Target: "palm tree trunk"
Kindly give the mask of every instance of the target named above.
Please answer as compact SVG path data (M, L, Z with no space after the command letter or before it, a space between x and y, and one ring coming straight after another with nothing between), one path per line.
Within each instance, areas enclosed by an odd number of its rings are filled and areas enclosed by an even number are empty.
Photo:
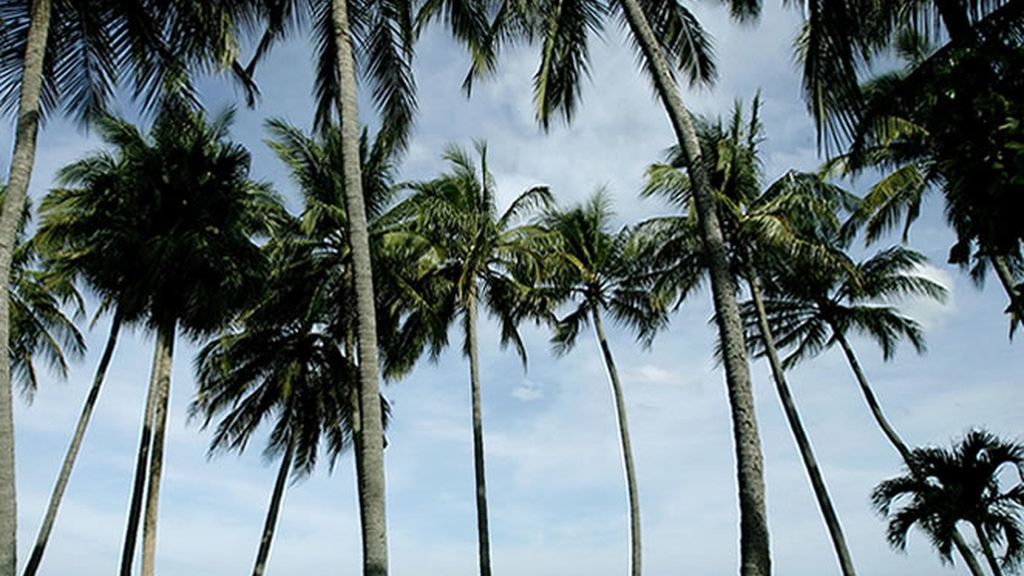
M777 391L789 425L795 439L817 501L829 532L842 574L846 576L855 576L855 570L842 528L826 486L809 439L803 426L794 400L785 377L785 372L778 355L773 336L768 323L757 276L749 262L747 268L747 279L757 314L759 327L769 361Z
M16 242L18 225L27 195L34 160L40 113L40 99L44 62L51 17L51 0L34 0L31 9L31 20L29 25L19 101L14 151L0 221L0 350L8 350L10 334L9 286L11 265ZM16 574L17 519L13 409L10 364L7 352L0 354L0 574Z
M630 512L631 558L631 576L640 576L642 572L641 551L641 527L638 489L629 433L624 396L616 366L605 335L599 312L595 306L592 311L594 326L611 382L614 396L623 458L625 469Z
M831 327L836 338L844 352L875 420L889 441L901 456L910 471L918 475L918 468L910 449L893 428L885 416L861 368L852 348L842 333L835 325ZM954 528L953 533L954 544L966 563L973 576L985 576L975 556L958 530Z
M364 203L359 148L359 126L354 63L346 0L331 0L340 87L337 113L341 121L344 188L356 299L358 349L363 433L359 437L362 465L359 474L359 488L362 524L364 576L386 576L388 569L385 480L383 450L383 428L379 381L375 306L367 221Z
M973 523L980 544L984 555L991 569L993 576L1002 576L1002 572L999 563L991 546L991 543L987 533L980 524Z
M693 193L711 280L712 292L723 353L737 462L740 514L740 573L744 576L768 576L771 571L771 565L763 473L763 463L742 324L736 299L736 288L729 271L723 238L692 118L684 106L667 61L637 0L620 0L630 29L652 71L656 89L666 109L679 144L683 152L693 184Z
M68 483L81 445L116 345L122 320L120 309L116 309L105 347L95 374L93 383L81 412L77 425L51 496L51 498L34 547L24 572L24 576L34 576L40 564L53 527L64 492Z
M479 553L480 571L481 576L491 576L491 569L488 518L484 457L484 441L483 437L478 343L477 338L477 305L475 289L471 287L467 305L467 334L469 354L471 383L473 440Z
M294 446L294 440L290 438L278 472L266 518L252 576L262 576L265 570L284 492L287 482L288 474L291 468Z
M157 390L153 416L153 440L152 455L150 460L145 512L143 523L142 576L154 576L159 493L162 476L167 415L169 410L169 395L176 324L173 320L158 329L157 340L157 352L160 356L159 372L156 376Z
M143 417L143 424L134 475L132 495L130 503L120 569L120 576L131 576L133 568L135 548L141 516L142 505L146 483L146 470L149 463L149 455L152 444L152 440L154 413L158 394L158 375L163 372L160 364L163 358L158 335L151 367L151 375Z

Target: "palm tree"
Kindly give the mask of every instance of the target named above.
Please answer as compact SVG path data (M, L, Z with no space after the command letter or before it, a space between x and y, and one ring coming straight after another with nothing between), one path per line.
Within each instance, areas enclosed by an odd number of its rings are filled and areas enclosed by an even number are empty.
M514 225L532 210L551 204L551 194L545 187L534 187L518 195L503 213L497 213L494 179L487 166L487 148L481 141L474 146L480 157L479 169L465 150L449 146L444 155L452 170L432 180L409 183L412 195L392 210L395 217L404 219L412 241L429 247L419 264L420 276L434 281L426 284L445 286L444 301L435 304L436 309L452 311L442 324L448 327L459 315L465 336L463 351L469 357L479 555L481 576L490 576L491 570L481 405L479 346L476 336L480 303L499 321L502 347L512 344L525 363L525 349L516 326L525 312L520 301L540 274L542 232L536 225Z
M151 0L129 3L84 1L12 0L0 6L0 47L0 109L16 112L15 146L8 179L9 190L0 217L0 349L9 346L10 313L7 294L21 208L27 194L34 160L39 122L45 113L62 107L84 120L102 111L119 81L129 76L136 96L151 108L166 90L192 94L187 79L188 68L196 64L206 68L217 68L219 63L230 60L232 27L221 26L228 14L217 6L172 0ZM16 500L14 480L14 447L10 387L10 366L5 355L0 358L0 572L14 574L16 567Z
M500 41L538 38L542 46L541 64L534 78L534 94L539 122L547 128L553 115L559 114L569 122L580 100L581 84L589 69L588 34L600 31L605 17L612 14L621 18L639 55L638 60L651 79L659 99L664 106L693 184L695 209L711 282L711 289L722 346L737 462L741 530L740 571L745 576L764 576L771 572L768 526L764 500L763 464L742 325L733 279L730 274L724 239L706 163L692 117L685 106L672 68L675 64L694 81L708 81L714 77L708 42L695 16L682 3L657 0L619 0L606 4L592 0L552 0L531 4L504 2L491 34ZM759 0L725 0L736 19L754 19L760 11ZM494 65L482 67L484 73Z
M267 188L248 180L249 156L245 149L226 140L232 112L225 112L208 122L206 116L172 104L163 108L148 137L126 122L108 117L99 124L103 136L116 150L87 157L63 169L59 177L67 188L52 191L43 202L44 228L51 227L71 254L103 254L103 265L84 273L98 291L116 300L125 321L143 321L157 336L121 572L130 574L144 486L148 486L143 527L143 575L151 576L154 569L156 521L174 339L179 326L191 337L220 330L222 323L241 307L259 284L264 260L253 238L273 225L281 211L280 202Z
M317 262L314 245L299 236L277 240L271 247L274 265L262 299L255 308L243 314L243 323L210 342L200 352L195 363L199 388L190 412L203 418L203 427L222 414L210 446L211 453L227 450L243 451L254 432L265 422L273 421L264 455L281 459L252 575L261 576L265 569L289 472L296 481L314 471L323 439L332 469L336 457L352 443L356 404L351 401L357 388L355 359L343 353L333 329L337 306L336 287L324 279L332 277Z
M727 124L700 119L698 128L705 156L715 168L710 173L719 206L718 212L729 251L730 268L736 280L747 284L757 311L758 330L749 337L762 345L769 361L778 394L830 535L843 575L854 575L855 571L841 526L792 395L763 310L760 275L766 261L791 258L815 258L829 264L830 254L799 233L795 219L838 227L837 209L851 207L853 196L813 175L790 172L765 189L757 148L763 136L759 118L759 97L755 97L749 120L745 119L741 104L737 104ZM699 230L692 211L692 188L690 180L680 170L684 162L676 148L670 151L670 163L650 166L643 196L658 195L685 212L683 216L654 219L640 226L649 246L645 259L654 271L656 284L678 294L679 303L700 280L704 266L699 247Z
M612 216L607 195L601 190L583 204L564 211L553 208L545 211L540 224L554 235L555 248L550 256L550 282L559 302L570 304L571 310L554 324L555 334L552 340L557 354L565 354L573 347L582 328L592 322L609 376L615 404L626 479L630 514L631 575L641 575L641 530L639 496L622 385L603 326L602 314L611 314L614 320L636 330L642 339L649 343L655 331L668 325L665 302L652 293L638 272L635 250L630 249L630 233L627 228L613 234L609 229Z
M889 517L887 536L891 545L898 550L905 550L909 530L916 524L924 530L944 561L952 562L953 537L958 523L965 522L973 527L994 576L1001 576L1003 567L1012 572L1024 561L1024 526L1021 521L1021 511L1024 506L1024 486L1019 482L1005 492L1000 485L999 474L1003 467L1010 466L1019 470L1024 464L1024 448L1018 444L1006 442L983 430L972 430L951 450L940 448L918 448L912 451L915 469L909 469L907 474L881 482L872 493L872 501L878 513ZM1004 542L1006 546L1001 563L994 553L993 545ZM894 504L902 500L906 503L894 511Z

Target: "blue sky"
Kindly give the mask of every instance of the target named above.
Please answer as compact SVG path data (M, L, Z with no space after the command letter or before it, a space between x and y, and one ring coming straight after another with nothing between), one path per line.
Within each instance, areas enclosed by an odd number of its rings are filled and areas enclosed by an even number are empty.
M627 572L628 560L626 500L610 389L593 337L582 337L572 354L558 360L550 355L544 330L524 327L531 362L525 374L513 354L498 349L496 329L488 323L481 330L484 412L494 565L498 574L610 576ZM533 120L530 85L538 54L525 49L507 54L500 76L478 86L468 103L458 91L467 58L440 34L428 34L418 49L419 116L401 178L428 178L444 169L440 156L445 144L487 140L500 198L506 201L530 185L548 184L560 202L567 205L606 185L623 224L662 212L663 206L637 198L644 170L673 141L668 123L614 23L593 45L592 79L574 124L542 133ZM612 329L611 342L622 372L638 468L646 574L730 574L738 568L738 522L733 451L722 372L711 362L710 295L694 295L648 352L639 349L627 333ZM905 309L925 325L930 351L920 358L907 346L887 365L870 341L853 341L890 419L911 444L943 444L978 424L1008 438L1020 439L1023 409L1021 343L1006 339L1005 298L994 281L982 291L944 261L953 236L944 228L936 196L911 234L911 245L932 259L924 271L950 288L948 303L904 302ZM468 369L457 348L385 390L395 409L386 456L392 573L467 576L477 573ZM186 420L186 407L193 394L192 362L195 346L181 340L176 350L165 474L160 509L158 568L163 576L217 575L250 571L276 467L261 460L259 439L246 454L206 460L208 435ZM867 506L871 487L900 470L898 457L874 425L841 354L831 352L792 371L791 382L861 574L966 574L961 567L942 566L922 535L913 534L906 554L895 554L884 542L884 524ZM118 561L153 337L138 331L122 339L64 503L41 574L95 576L113 573ZM736 26L708 3L694 6L716 39L721 78L714 90L688 91L686 101L699 114L723 114L761 89L767 139L764 148L768 177L818 165L813 128L804 107L790 45L799 17L769 1L758 26ZM767 497L775 572L792 576L838 573L830 545L767 371L760 360L751 365L766 463ZM272 574L358 573L360 550L351 457L342 457L331 475L325 467L288 490L268 568ZM65 383L44 381L32 405L16 399L20 557L27 555L107 332L103 320L88 335L90 353ZM252 150L254 175L270 181L297 206L295 191L280 163L264 145L263 118L278 116L305 127L312 119L310 47L302 40L279 47L259 74L264 99L256 110L239 109L233 136ZM50 186L55 169L100 146L95 137L56 119L41 134L32 193L37 199ZM232 89L212 80L203 86L211 109L236 99ZM0 128L5 172L13 135L10 121Z

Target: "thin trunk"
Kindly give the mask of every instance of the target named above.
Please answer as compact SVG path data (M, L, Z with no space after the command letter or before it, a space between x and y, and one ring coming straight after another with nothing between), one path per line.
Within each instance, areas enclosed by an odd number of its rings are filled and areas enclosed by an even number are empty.
M640 576L642 572L641 551L641 524L638 489L629 433L624 395L616 366L605 335L599 312L596 307L592 311L595 330L611 381L615 402L621 446L626 476L630 512L631 560L631 576Z
M0 350L8 350L10 334L9 286L11 267L19 223L27 194L34 160L40 113L40 98L44 62L51 17L51 0L34 0L32 4L19 99L14 150L0 221ZM12 387L9 358L5 351L0 356L0 574L16 574L17 518Z
M991 542L988 534L980 524L972 523L974 527L984 555L991 569L993 576L1002 576L1002 571L997 558L991 546Z
M852 348L842 333L832 326L836 338L844 352L857 380L862 392L875 420L889 441L901 456L911 473L918 474L918 469L910 449L900 437L886 418L861 368ZM975 556L958 530L954 528L953 533L954 544L966 563L973 576L984 576Z
M757 277L752 267L748 264L747 279L757 314L759 327L780 400L789 425L795 439L815 496L824 519L843 575L854 576L856 572L853 563L839 519L832 502L808 437L804 428L785 376L785 372L778 355L773 336L768 323Z
M88 425L116 345L122 320L120 309L116 309L105 347L95 374L93 383L82 409L78 422L52 493L51 498L34 547L24 572L24 576L34 576L40 564L54 524L62 498L69 480Z
M253 576L260 576L264 574L271 546L282 501L293 456L294 440L290 438L277 475L270 503L265 521L264 527L253 571Z
M341 123L344 188L356 299L358 351L363 432L360 437L362 467L359 473L359 489L362 525L364 576L385 576L388 571L385 476L384 470L382 413L379 386L377 339L373 284L369 244L368 226L363 197L359 145L359 129L355 71L346 0L332 0L332 11L338 67L339 91L338 112Z
M160 364L163 358L158 335L151 367L151 375L143 417L143 424L134 475L132 496L130 504L120 569L120 576L130 576L133 569L135 548L141 516L142 506L146 483L146 470L149 464L149 455L152 444L152 438L154 414L158 393L158 375L163 372Z
M484 457L484 443L482 427L481 397L479 367L479 358L477 336L477 304L475 290L471 289L467 304L467 334L470 366L471 386L473 439L478 537L480 572L481 576L491 576L491 569L488 518Z
M353 438L354 461L357 485L357 493L360 484L363 472L361 434L362 436L362 409L360 403L360 386L350 386L349 396L351 427ZM345 323L345 336L344 347L346 358L354 368L358 366L355 354L355 334L351 319L347 319ZM359 506L360 520L361 526L366 523L365 506ZM351 273L346 273L347 284L351 286Z
M159 494L162 475L167 416L169 411L169 396L176 325L173 320L158 330L157 341L157 349L162 358L159 363L160 371L156 377L158 393L155 404L153 418L153 441L152 454L149 464L149 474L146 498L146 505L143 525L142 576L154 576Z
M712 292L723 353L737 462L740 515L740 572L742 576L768 576L771 571L769 536L766 511L762 456L746 350L734 283L729 271L723 238L692 118L683 103L664 54L637 0L620 0L629 26L653 74L655 86L669 116L693 183L693 194L711 279Z

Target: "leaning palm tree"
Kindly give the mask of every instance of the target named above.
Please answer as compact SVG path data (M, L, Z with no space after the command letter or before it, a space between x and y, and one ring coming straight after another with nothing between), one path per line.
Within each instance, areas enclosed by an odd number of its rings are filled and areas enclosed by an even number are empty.
M102 265L84 274L97 291L116 300L124 320L144 322L157 336L121 569L121 574L130 574L144 486L146 491L142 571L145 576L153 575L156 539L156 524L173 346L179 325L191 337L219 330L225 320L245 304L246 297L255 294L265 262L253 237L269 230L282 210L278 198L265 187L248 179L249 155L245 149L226 138L232 115L229 111L210 120L173 103L162 110L147 136L124 121L108 118L99 124L105 139L116 148L111 152L101 152L67 166L59 176L65 187L51 192L43 202L43 228L64 244L62 250L72 256L103 254Z
M737 461L737 475L740 515L740 572L745 576L766 576L771 570L764 488L763 463L743 331L733 278L730 274L722 226L717 215L713 188L693 120L684 104L674 71L677 67L693 81L710 81L715 76L709 42L695 15L683 3L658 0L617 0L607 3L591 0L547 0L535 3L503 2L491 34L499 41L538 40L542 45L541 62L533 81L538 120L546 128L558 114L570 122L579 103L583 79L588 78L589 62L588 37L600 32L607 16L620 17L631 43L637 48L639 65L649 75L657 95L666 112L693 185L695 213L708 268L716 320L720 334ZM760 0L724 0L735 19L755 19L760 9ZM482 73L493 68L493 59L477 70Z
M273 267L263 296L255 307L243 314L241 323L204 346L195 362L199 389L190 411L202 418L204 428L220 415L210 447L211 454L227 450L243 451L254 433L267 421L273 425L263 454L281 459L252 574L261 576L265 570L288 475L299 481L314 470L323 443L332 467L337 456L352 443L356 404L351 401L357 387L355 359L345 355L333 330L337 302L331 274L319 264L314 245L300 236L271 243Z
M737 104L728 122L700 119L698 129L705 155L714 167L709 174L715 190L730 260L730 269L737 283L747 284L758 314L758 330L749 335L764 345L779 398L802 459L844 575L854 575L855 571L843 531L786 378L761 301L761 276L765 261L792 258L812 258L830 264L831 254L800 234L795 219L838 228L838 210L852 207L853 200L851 195L813 175L790 172L768 187L764 187L757 147L763 137L759 117L759 97L755 97L749 120L745 119L741 104ZM684 212L681 216L656 218L639 226L649 246L645 259L654 271L656 284L677 294L680 303L701 278L704 266L699 245L699 230L692 211L692 185L681 169L683 160L677 150L671 150L669 163L650 166L643 196L660 196Z
M890 544L898 550L905 550L909 530L915 525L924 530L944 561L952 563L952 550L958 523L965 522L974 529L984 555L994 576L1001 576L1003 568L1013 573L1024 561L1024 524L1020 515L1024 509L1024 485L1020 481L1005 491L1001 486L999 474L1005 466L1020 470L1024 463L1024 445L1003 441L984 430L972 430L950 450L942 448L917 448L912 451L914 466L907 474L881 482L872 493L872 502L879 513L890 518L887 533ZM994 553L993 544L1006 543L1001 562ZM905 502L898 509L894 506L900 501Z
M634 329L645 343L649 343L655 331L667 325L667 309L665 301L650 291L639 270L636 251L630 248L630 230L624 229L616 233L609 230L612 216L607 195L602 190L582 204L565 211L554 208L545 211L540 224L553 235L553 246L548 265L548 281L558 303L571 306L569 312L554 323L555 334L552 339L556 354L565 354L573 347L580 332L588 323L593 325L610 380L615 404L626 480L630 515L631 575L638 576L642 573L642 557L639 495L622 385L604 329L602 315L610 315L617 322Z
M546 187L534 187L517 196L502 214L497 211L494 179L488 168L486 146L479 141L475 146L480 158L479 168L465 151L457 147L449 147L443 156L451 165L451 171L431 180L407 184L413 194L392 210L394 217L405 221L407 242L428 246L419 262L419 276L433 280L423 284L446 287L442 302L434 303L435 308L454 312L442 321L446 327L459 317L465 336L463 351L469 357L480 576L490 576L491 568L484 456L479 349L477 334L479 309L482 304L499 321L502 347L512 344L525 363L525 348L516 327L524 312L520 300L539 277L542 258L541 229L536 226L515 224L532 210L551 204L551 194Z

